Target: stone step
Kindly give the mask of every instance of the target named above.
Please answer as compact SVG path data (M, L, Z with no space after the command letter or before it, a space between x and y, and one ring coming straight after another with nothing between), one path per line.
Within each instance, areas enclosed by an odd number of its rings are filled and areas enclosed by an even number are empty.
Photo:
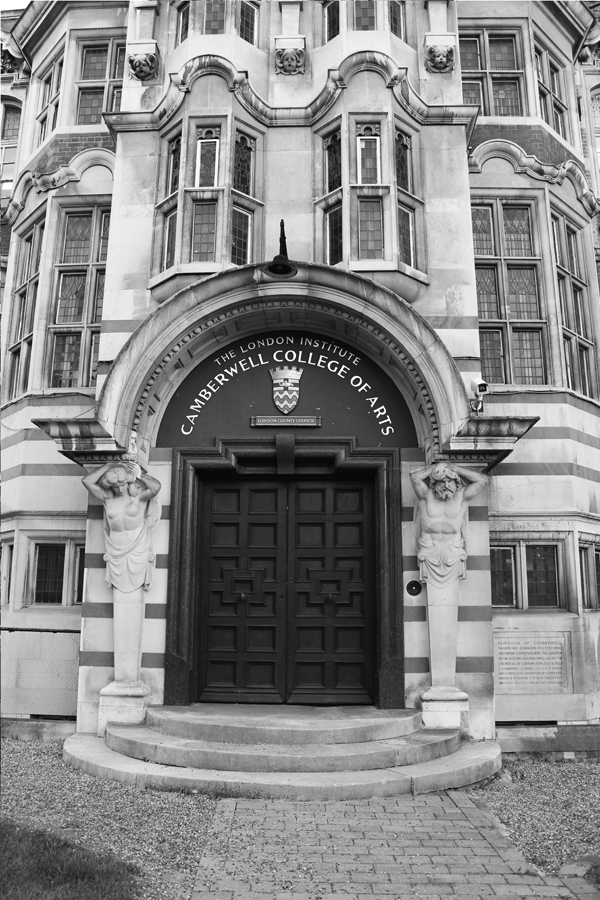
M454 753L460 746L461 738L459 729L433 729L414 733L405 737L367 742L291 746L283 744L240 744L193 740L162 734L144 725L122 725L108 724L105 741L109 748L123 755L150 762L173 766L248 772L337 772L381 769L409 765Z
M313 745L359 743L403 737L419 730L421 723L420 710L379 710L372 706L354 707L325 707L224 704L196 704L190 707L149 707L146 716L146 725L156 731L176 737L222 743L251 744Z
M388 797L408 793L422 793L460 787L474 783L492 775L501 768L501 750L496 742L462 744L459 750L449 756L402 767L356 772L292 773L237 772L165 766L123 756L108 747L102 739L91 735L75 734L66 740L63 749L64 760L89 774L126 783L141 789L180 790L194 790L219 796L307 801L330 801Z

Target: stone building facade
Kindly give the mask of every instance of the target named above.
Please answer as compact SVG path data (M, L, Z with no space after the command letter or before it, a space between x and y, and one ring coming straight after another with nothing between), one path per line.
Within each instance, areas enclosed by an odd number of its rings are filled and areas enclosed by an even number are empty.
M144 687L142 706L208 701L421 707L436 725L457 717L473 739L490 739L497 722L598 722L600 717L600 307L596 266L600 80L593 4L533 2L354 2L125 0L34 2L3 33L3 204L5 289L2 322L3 395L2 632L5 715L77 715L78 730L96 733L102 691L114 681L116 644L130 633L115 617L114 587L107 582L103 501L85 491L81 477L128 453L159 484L160 517L152 533L153 581L144 595L137 679ZM419 507L410 474L439 462L486 478L461 528L467 568L457 587L455 632L436 629L435 589L420 568ZM454 666L456 697L427 699L436 665Z

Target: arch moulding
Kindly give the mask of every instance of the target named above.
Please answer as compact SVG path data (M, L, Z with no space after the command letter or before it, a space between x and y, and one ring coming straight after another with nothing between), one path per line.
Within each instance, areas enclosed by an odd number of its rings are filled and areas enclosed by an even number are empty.
M153 446L162 414L172 394L193 368L212 353L241 337L278 328L307 329L353 344L377 362L394 381L410 407L420 444L433 459L469 419L469 403L461 376L449 352L433 330L399 295L363 277L314 264L296 263L298 271L292 279L274 280L257 264L199 280L174 295L152 314L122 348L110 370L99 399L97 423L123 447L127 447L132 430L138 433L142 446Z

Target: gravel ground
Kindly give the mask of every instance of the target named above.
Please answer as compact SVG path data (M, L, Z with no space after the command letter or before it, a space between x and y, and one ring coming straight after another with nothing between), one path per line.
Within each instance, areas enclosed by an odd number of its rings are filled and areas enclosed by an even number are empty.
M140 880L140 899L145 900L175 900L187 894L191 888L216 806L216 801L201 795L138 790L115 782L105 781L73 769L62 761L62 741L41 742L2 739L2 791L0 810L3 816L37 828L48 828L66 839L96 850L111 850L122 859L135 863L145 874Z
M485 806L506 826L509 836L528 860L548 874L556 875L563 865L589 855L600 856L600 765L592 763L553 763L529 760L505 761L501 777L481 788L473 788L470 797L482 800Z

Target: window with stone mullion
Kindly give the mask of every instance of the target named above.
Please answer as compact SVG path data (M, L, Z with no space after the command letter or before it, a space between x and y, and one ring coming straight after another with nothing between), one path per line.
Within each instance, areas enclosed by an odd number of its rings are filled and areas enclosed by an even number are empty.
M462 33L459 38L459 49L462 73L463 95L463 102L470 105L478 105L482 107L482 114L490 116L523 116L522 93L523 70L520 60L520 41L518 32L512 33L503 33L493 32L487 29L482 29L475 33Z
M531 540L511 540L503 541L491 538L490 558L493 606L524 609L531 608L556 608L560 606L560 586L559 545Z
M107 111L118 111L120 108L125 59L125 43L116 39L101 43L81 47L81 57L79 65L77 114L77 125L95 125L103 123L102 112Z
M225 32L226 5L225 0L205 0L204 34L221 34Z
M342 181L341 154L341 137L339 130L324 139L326 179L326 193L329 193L341 187Z
M476 266L476 287L480 328L480 346L483 379L491 383L545 384L548 376L546 359L545 332L546 322L542 311L538 277L539 260L534 256L533 236L530 207L507 205L495 200L485 204L474 204L472 208L473 238Z
M562 215L555 211L552 216L552 226L553 248L555 257L558 289L558 307L562 323L562 337L565 383L568 388L590 397L596 396L594 356L594 342L590 336L588 300L589 286L582 276L585 272L582 256L583 249L578 230Z
M62 85L63 65L63 55L61 54L52 64L40 81L40 89L37 120L37 144L41 144L54 130L57 124L59 103Z
M13 296L11 320L9 327L9 338L7 358L8 380L8 399L13 399L21 393L26 392L29 387L29 377L33 340L33 334L37 303L40 263L45 225L41 223L34 226L22 240L18 250L16 280L16 284Z
M233 184L234 189L252 197L254 185L254 154L255 144L254 140L242 134L237 133L235 142L234 161Z
M96 383L99 337L103 306L105 273L110 222L110 214L108 210L97 207L88 211L66 213L61 260L56 266L56 278L57 284L54 315L50 329L52 343L51 366L49 378L50 386L56 388L91 387Z

